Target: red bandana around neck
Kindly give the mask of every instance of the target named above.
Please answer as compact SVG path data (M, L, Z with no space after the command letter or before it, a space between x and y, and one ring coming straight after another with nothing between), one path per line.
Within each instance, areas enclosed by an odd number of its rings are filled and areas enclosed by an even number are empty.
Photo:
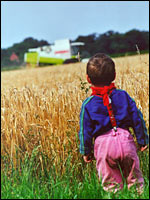
M109 96L115 88L116 88L114 83L112 83L108 86L100 87L91 87L92 91L92 94L90 95L95 95L99 96L103 98L103 102L104 106L108 106L109 104Z

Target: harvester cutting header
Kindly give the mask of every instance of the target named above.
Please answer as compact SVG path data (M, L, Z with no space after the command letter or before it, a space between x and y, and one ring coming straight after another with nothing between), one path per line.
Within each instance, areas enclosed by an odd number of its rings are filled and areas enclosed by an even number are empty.
M38 66L40 65L49 64L62 64L69 63L78 62L78 58L77 57L79 51L81 54L82 48L83 45L84 47L84 43L82 42L72 42L68 39L64 39L62 40L56 40L53 45L48 45L41 47L28 49L28 52L24 54L24 59L25 63L30 64L34 64Z

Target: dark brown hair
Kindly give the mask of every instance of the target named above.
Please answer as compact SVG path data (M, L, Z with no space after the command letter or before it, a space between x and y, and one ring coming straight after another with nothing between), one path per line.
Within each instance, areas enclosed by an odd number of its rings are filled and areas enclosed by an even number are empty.
M115 78L115 64L111 58L107 55L103 53L97 53L97 54L90 58L90 59L87 64L87 74L89 77L92 83L92 84L97 85L109 85Z

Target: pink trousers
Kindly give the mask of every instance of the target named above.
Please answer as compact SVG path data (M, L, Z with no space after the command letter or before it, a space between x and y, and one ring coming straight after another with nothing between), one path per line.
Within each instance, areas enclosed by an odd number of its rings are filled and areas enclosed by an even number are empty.
M134 184L136 183L139 187L142 187L144 182L141 171L140 172L139 160L135 143L134 144L133 136L126 130L119 128L117 128L117 132L116 133L113 129L109 131L103 135L97 137L95 141L94 148L94 155L96 159L96 166L98 173L100 179L102 179L102 183L104 188L104 190L113 190L117 191L117 189L123 188L123 184L126 182L129 188Z

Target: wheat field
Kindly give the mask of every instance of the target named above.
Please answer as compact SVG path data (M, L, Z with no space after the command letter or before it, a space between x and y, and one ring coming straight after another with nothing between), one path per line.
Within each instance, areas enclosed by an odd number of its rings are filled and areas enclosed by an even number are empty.
M70 162L72 166L80 160L79 151L79 143L78 138L80 109L84 99L92 93L89 89L86 94L85 88L90 86L88 84L84 84L84 87L80 87L86 82L86 63L76 63L59 66L52 66L39 68L27 69L5 72L1 72L1 154L3 158L2 167L7 162L13 163L13 166L19 167L24 160L26 154L31 155L35 149L36 151L36 159L38 160L40 169L50 168L53 163L57 167L56 170L63 172L66 161L70 155ZM116 62L116 76L115 85L120 89L126 90L129 94L136 102L138 108L142 111L147 127L149 127L149 55L139 55L112 59ZM47 161L46 163L43 156L47 157Z

